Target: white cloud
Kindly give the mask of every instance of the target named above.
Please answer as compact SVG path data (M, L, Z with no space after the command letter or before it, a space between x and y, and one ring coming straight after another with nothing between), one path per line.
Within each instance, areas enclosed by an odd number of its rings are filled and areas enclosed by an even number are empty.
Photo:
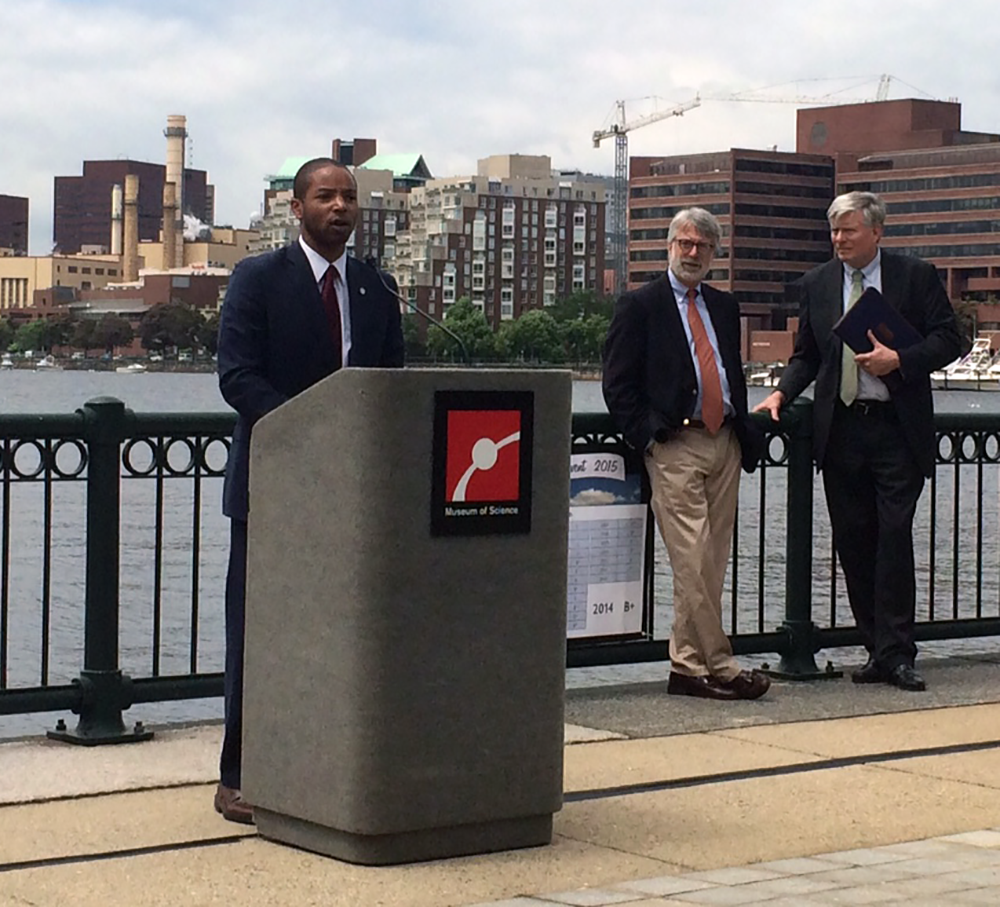
M573 506L584 506L607 505L619 503L624 503L623 499L611 492L593 488L582 490L571 498L570 503Z
M50 244L53 176L79 174L82 160L121 157L162 162L166 115L187 114L195 168L206 169L217 188L217 219L243 225L262 197L263 177L290 155L328 154L331 138L376 137L381 151L420 151L435 175L474 172L477 158L498 152L548 153L556 165L611 173L613 143L594 150L589 138L623 97L630 116L652 111L651 95L672 102L772 85L771 95L840 93L873 97L880 71L898 76L890 96L957 96L963 101L965 129L1000 131L995 109L1000 73L985 64L995 56L1000 30L992 1L888 0L852 16L817 0L772 0L767 4L706 0L694 6L653 0L546 0L421 3L377 0L365 4L247 1L238 5L52 0L0 4L0 193L30 196L32 252L44 252ZM630 151L638 155L662 155L747 147L794 149L795 106L788 104L706 102L699 108L630 133Z

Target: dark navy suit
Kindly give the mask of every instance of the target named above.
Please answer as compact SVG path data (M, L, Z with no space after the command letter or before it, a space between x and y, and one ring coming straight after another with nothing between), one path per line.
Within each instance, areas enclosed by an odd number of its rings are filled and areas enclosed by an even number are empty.
M218 351L218 369L221 394L238 413L227 465L223 494L223 513L231 519L231 547L226 589L226 729L221 760L221 782L227 787L240 789L243 657L249 450L252 426L262 416L335 371L340 361L315 277L298 241L278 250L244 260L234 270L221 312ZM351 341L347 365L358 367L401 367L405 358L398 299L384 286L376 269L348 256L347 263ZM385 280L395 289L390 277Z
M801 281L802 297L800 326L794 353L777 387L789 402L815 380L813 416L814 458L822 472L837 553L844 571L851 607L869 652L886 672L902 664L912 666L917 651L914 642L915 581L912 522L925 477L933 475L936 449L930 373L958 357L961 344L953 309L934 267L916 258L884 250L880 253L882 296L914 326L924 339L913 346L899 351L900 368L883 379L890 393L890 403L868 407L856 403L848 408L839 401L843 344L831 329L843 312L844 263L835 259L810 271Z

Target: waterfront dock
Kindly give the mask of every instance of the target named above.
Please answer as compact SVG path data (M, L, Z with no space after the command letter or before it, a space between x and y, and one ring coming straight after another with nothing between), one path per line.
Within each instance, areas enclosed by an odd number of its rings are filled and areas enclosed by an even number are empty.
M774 907L850 904L965 905L1000 902L1000 651L921 662L930 689L925 695L851 684L848 677L810 683L775 683L766 699L730 704L667 696L664 681L570 689L567 694L564 809L555 817L555 842L547 847L389 868L357 867L268 842L248 828L224 822L211 808L221 728L216 724L158 730L153 742L113 747L78 748L33 738L0 744L0 905L89 907L93 905L293 905L417 907L587 905L765 904Z

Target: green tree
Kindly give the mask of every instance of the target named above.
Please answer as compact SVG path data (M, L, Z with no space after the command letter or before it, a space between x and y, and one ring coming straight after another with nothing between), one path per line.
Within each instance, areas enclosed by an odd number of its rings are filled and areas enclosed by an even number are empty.
M102 345L94 340L97 324L94 319L88 318L83 318L76 322L69 342L75 347L84 351L85 355L92 349L98 348Z
M139 326L139 334L143 348L164 353L169 349L185 349L193 347L196 342L198 329L204 320L198 311L179 303L162 303L154 306L144 314Z
M562 362L564 357L563 345L557 322L549 312L544 310L531 310L523 314L505 330L504 345L507 354L527 361Z
M496 355L496 342L493 332L482 311L472 303L468 297L462 297L448 308L445 318L445 326L462 340L467 354L472 360L493 360ZM458 343L437 325L429 327L427 338L427 350L433 357L454 360L461 360L462 352Z
M109 356L113 356L116 347L126 346L133 341L135 333L131 324L126 318L110 313L103 316L95 325L93 340L96 347L104 349Z
M558 325L560 334L568 359L575 364L600 362L609 324L609 318L601 314L593 314L584 318L563 322Z
M0 319L0 351L5 351L9 349L14 339L15 332L13 327L8 319Z
M964 357L972 348L973 341L977 333L977 302L973 300L963 300L954 305L956 320L962 343L961 352Z
M71 341L75 328L75 319L68 313L60 313L44 320L46 327L44 336L45 348L50 350L56 346L65 346Z
M47 343L48 328L44 319L38 319L18 325L14 335L12 347L16 352L35 351L48 351Z
M426 356L428 350L420 336L420 327L417 314L407 314L402 317L402 329L406 358L418 358Z
M561 323L574 320L583 320L592 315L603 315L609 319L613 311L613 300L599 295L594 290L579 290L574 292L570 296L557 299L553 305L546 308L555 320Z

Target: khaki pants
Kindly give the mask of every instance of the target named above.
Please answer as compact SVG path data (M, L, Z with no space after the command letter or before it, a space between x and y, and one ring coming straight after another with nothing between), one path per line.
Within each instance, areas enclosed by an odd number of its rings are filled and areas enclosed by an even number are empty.
M715 437L705 429L685 429L668 442L654 444L645 459L652 487L652 507L670 559L673 576L674 621L670 642L672 670L690 676L711 675L727 683L741 671L721 621L721 601L724 579L730 556L740 477L740 445L731 427L726 424Z

